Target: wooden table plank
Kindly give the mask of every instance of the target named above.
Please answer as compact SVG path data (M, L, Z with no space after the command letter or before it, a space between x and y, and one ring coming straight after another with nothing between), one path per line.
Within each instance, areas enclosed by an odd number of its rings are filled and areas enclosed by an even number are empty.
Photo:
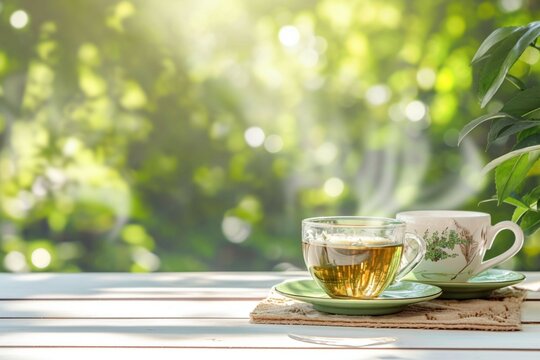
M253 272L247 273L237 272L209 273L161 273L141 274L119 273L88 273L66 274L43 273L35 274L0 274L0 299L174 299L179 299L208 297L237 298L260 298L265 297L272 286L284 280L309 276L307 272Z
M259 349L225 349L208 349L186 348L182 349L168 348L42 348L35 349L23 348L14 348L10 349L2 348L0 352L0 357L4 359L31 360L42 360L46 359L63 360L76 360L115 359L128 359L132 360L143 359L177 360L182 359L217 359L254 360L269 360L299 358L304 358L312 360L326 360L337 357L341 360L354 359L362 359L366 360L375 359L429 359L448 360L463 359L486 360L520 359L527 360L537 360L540 356L539 351L523 351L517 352L500 350L496 351L425 350L381 349L374 350L362 348L330 348L308 349L304 348L286 349L267 349L263 351Z
M281 273L169 273L147 274L0 274L0 327L0 358L13 358L4 356L4 351L11 351L20 358L36 355L41 359L46 357L41 350L51 353L51 358L74 357L81 358L75 347L91 347L94 352L96 347L126 347L120 350L130 351L129 347L151 347L152 353L163 347L182 352L182 356L223 356L224 349L227 357L261 357L259 348L265 348L265 355L289 357L291 351L314 352L316 358L331 356L320 352L329 348L318 345L299 342L289 338L288 333L310 334L317 336L372 337L397 337L396 342L367 349L339 349L345 355L357 356L361 350L364 358L384 356L393 357L455 358L473 354L475 359L524 355L539 358L540 345L540 300L539 293L531 293L523 308L524 331L499 333L460 331L442 331L403 329L378 329L310 326L258 325L248 323L249 313L260 299L266 296L273 285L287 279L306 277L307 272ZM536 290L540 283L540 273L527 273L527 286ZM35 352L28 348L13 347L48 347ZM456 355L455 348L471 351ZM136 349L132 356L138 357L143 349ZM518 351L506 353L509 348Z
M0 347L47 346L67 347L72 346L111 346L115 347L130 346L150 347L257 348L313 348L321 346L297 341L288 337L289 333L318 336L362 337L392 337L397 338L396 342L369 348L441 349L519 349L540 350L540 325L525 325L522 332L441 331L410 329L381 329L305 326L271 325L262 325L250 324L247 320L229 319L147 319L96 320L76 319L54 320L45 319L33 320L10 320L0 320Z
M214 301L202 300L110 300L105 301L99 300L34 300L30 301L10 300L0 301L0 318L239 318L248 319L250 313L259 302L256 300ZM540 301L528 301L523 304L522 311L522 320L526 323L534 322L540 324Z
M0 301L0 318L241 318L248 319L250 311L257 305L258 301L254 300L233 301L181 300L170 300L166 301L160 300L151 301L147 300L110 300L106 301L96 300L80 300L76 301L64 300L36 300L30 301L11 300L7 301Z
M281 281L310 276L307 272L205 272L201 273L163 273L141 274L113 273L89 273L67 274L44 273L20 274L0 274L0 300L5 299L191 299L210 297L215 298L248 298L252 299L261 298L267 295L270 288ZM532 289L540 289L540 272L524 272L527 277L526 283ZM540 292L530 294L529 299L540 299Z
M343 348L305 349L300 348L296 349L272 349L262 352L257 349L227 349L226 356L232 359L266 360L285 359L301 357L316 360L325 360L338 356L341 360L350 359L429 359L452 360L457 359L494 360L507 359L511 357L516 357L516 353L508 351L473 351L421 350L384 349L374 350L358 348L353 349ZM140 359L157 358L161 360L198 358L207 359L221 359L225 356L223 349L164 349L160 348L154 349L95 349L43 349L22 349L1 349L0 356L7 359L32 360L54 359L59 360L93 360L97 358ZM537 351L523 351L518 353L519 359L529 360L536 360L540 357Z

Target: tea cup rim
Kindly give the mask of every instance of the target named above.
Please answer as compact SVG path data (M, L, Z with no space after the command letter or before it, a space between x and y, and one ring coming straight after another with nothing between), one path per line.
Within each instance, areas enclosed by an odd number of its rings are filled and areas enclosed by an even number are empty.
M368 216L320 216L318 217L313 217L307 218L302 220L302 225L307 225L317 227L360 227L366 229L381 229L388 228L405 227L406 223L404 221L393 218L382 217ZM372 225L366 224L339 224L329 223L327 222L333 220L354 220L375 221L379 221L383 224Z
M475 211L459 210L414 210L412 211L406 211L400 212L396 214L396 218L417 218L415 219L430 218L436 219L445 218L487 218L491 217L489 213Z

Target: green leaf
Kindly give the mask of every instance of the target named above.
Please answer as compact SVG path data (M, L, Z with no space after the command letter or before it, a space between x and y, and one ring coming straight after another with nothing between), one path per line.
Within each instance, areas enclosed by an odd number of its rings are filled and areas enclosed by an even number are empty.
M519 90L521 90L521 91L526 89L526 87L525 83L518 78L510 74L507 74L505 78L505 79Z
M522 216L528 212L528 209L526 208L516 207L513 213L512 218L511 220L516 223L522 218Z
M519 208L530 209L528 205L522 200L518 198L513 196L509 196L503 201L506 203L514 206Z
M501 111L517 117L529 117L537 111L540 110L540 87L534 87L521 91L520 91L513 97L506 102Z
M533 146L538 145L540 144L540 133L536 133L531 135L530 135L523 139L518 141L514 147L513 149L515 150Z
M489 148L492 144L499 136L501 132L509 127L517 121L519 121L509 118L503 118L505 119L500 119L492 123L492 124L489 130L487 138L487 148Z
M531 128L540 127L540 121L529 120L525 120L523 121L519 121L505 128L497 135L496 139L499 139L504 138L509 136Z
M479 202L478 203L477 205L479 206L485 203L497 201L497 200L496 196L491 197L493 198L486 199Z
M538 127L540 128L540 121L533 121L531 120L521 121L513 117L508 118L500 119L492 123L492 124L488 133L487 142L486 148L489 148L496 140L505 138L509 136L531 128Z
M514 191L523 181L532 165L529 161L529 157L526 153L516 157L512 158L504 162L497 167L495 174L495 181L498 203L499 206L503 201L509 197L510 193Z
M540 150L540 145L534 145L536 146L531 146L515 150L510 152L495 159L490 162L482 169L482 173L485 174L492 170L499 165L508 160L522 154Z
M516 138L517 142L519 142L532 135L534 135L540 133L540 128L533 128L522 131L518 134L517 134Z
M484 55L476 59L473 63L473 80L475 89L480 101L482 109L490 101L500 87L512 65L516 62L523 52L540 34L540 22L537 21L508 32L504 38L500 39L486 50Z
M523 230L525 234L529 235L533 233L540 228L540 213L532 211L529 211L521 218L520 225Z
M495 45L506 38L511 34L516 31L520 29L519 27L513 26L511 27L505 27L499 28L492 32L482 43L473 57L472 62L473 63L477 62L482 59L483 56Z
M528 204L529 208L536 211L537 209L538 201L540 197L540 186L537 186L527 194L523 195L523 201L524 201Z
M464 126L459 135L458 142L458 146L468 134L477 127L483 123L492 120L506 118L513 118L509 115L504 113L495 113L493 114L487 114L479 117L473 120Z
M504 198L504 203L506 203L514 206L519 208L523 208L529 210L530 208L528 205L523 202L523 200L517 198L512 196L510 196L505 199ZM490 198L481 201L477 204L479 205L490 202L493 202L498 200L496 195Z

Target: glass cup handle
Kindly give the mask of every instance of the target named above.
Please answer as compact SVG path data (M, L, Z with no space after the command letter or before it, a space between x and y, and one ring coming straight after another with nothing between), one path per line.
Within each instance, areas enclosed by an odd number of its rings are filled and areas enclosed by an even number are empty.
M417 235L412 233L406 232L404 239L404 247L402 257L407 252L409 247L408 242L413 241L417 243L417 252L413 259L407 262L402 261L402 264L396 276L395 281L398 281L414 269L420 262L424 258L426 251L426 246L424 240Z

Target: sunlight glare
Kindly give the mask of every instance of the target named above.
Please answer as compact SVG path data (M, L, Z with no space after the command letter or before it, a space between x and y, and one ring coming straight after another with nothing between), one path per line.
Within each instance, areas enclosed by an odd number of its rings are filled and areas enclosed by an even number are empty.
M290 25L286 25L288 26L283 26L279 31L279 39L282 44L287 47L294 47L299 43L300 39L300 33L298 29L294 26Z

